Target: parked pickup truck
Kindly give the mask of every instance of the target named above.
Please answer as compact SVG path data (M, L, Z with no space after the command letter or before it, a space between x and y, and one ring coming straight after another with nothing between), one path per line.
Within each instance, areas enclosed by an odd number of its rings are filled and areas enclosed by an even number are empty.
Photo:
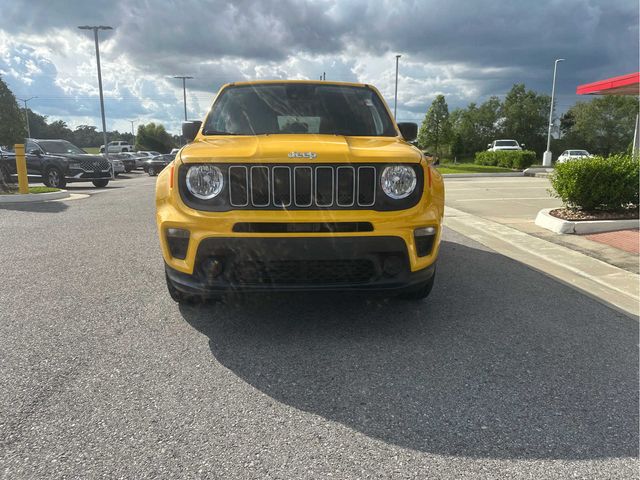
M107 185L112 176L112 168L110 163L104 156L87 154L85 151L65 140L49 140L27 139L25 150L27 173L30 182L42 182L49 187L62 188L71 182L91 182L97 187L103 187ZM16 181L17 177L15 152L3 152L0 156L0 167L3 177Z
M488 151L493 151L514 150L522 150L523 144L520 145L516 140L506 139L496 140L489 144L488 145Z

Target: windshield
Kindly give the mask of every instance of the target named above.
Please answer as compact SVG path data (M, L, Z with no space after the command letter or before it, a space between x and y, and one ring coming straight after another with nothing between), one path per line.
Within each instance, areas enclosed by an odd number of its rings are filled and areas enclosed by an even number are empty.
M56 154L86 154L86 152L67 141L40 141L38 143L40 147L45 153Z
M517 142L513 140L499 140L495 142L496 146L518 146Z
M570 155L579 156L587 156L588 154L589 153L585 150L574 150L570 152Z
M224 89L213 106L203 129L203 135L250 135L273 134L328 134L354 136L398 136L395 128L379 96L371 88L339 85L305 84L264 84L231 87Z

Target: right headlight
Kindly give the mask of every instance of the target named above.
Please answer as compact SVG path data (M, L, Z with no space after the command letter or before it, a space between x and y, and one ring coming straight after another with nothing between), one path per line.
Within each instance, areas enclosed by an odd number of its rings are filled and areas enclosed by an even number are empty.
M197 198L204 200L209 200L219 195L223 188L224 184L224 177L219 167L212 165L197 165L189 167L186 176L186 185L189 192Z
M389 166L384 169L381 176L381 186L385 194L391 198L398 200L408 197L415 189L417 181L417 177L413 168L405 165L392 165L394 166Z

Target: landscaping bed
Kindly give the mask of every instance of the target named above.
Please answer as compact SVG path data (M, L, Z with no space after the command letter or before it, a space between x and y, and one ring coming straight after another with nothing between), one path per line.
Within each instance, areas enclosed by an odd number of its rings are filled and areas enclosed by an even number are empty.
M612 211L587 211L565 208L558 208L550 211L549 214L559 219L571 221L586 221L609 220L631 220L639 218L640 210L637 208L624 211L610 212Z

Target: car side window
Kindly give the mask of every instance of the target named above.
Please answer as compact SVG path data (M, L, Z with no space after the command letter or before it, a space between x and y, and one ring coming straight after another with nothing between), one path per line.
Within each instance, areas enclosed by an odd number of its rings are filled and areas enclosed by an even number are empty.
M31 141L27 141L26 146L26 153L29 153L33 151L34 150L41 151L41 150L35 142Z

